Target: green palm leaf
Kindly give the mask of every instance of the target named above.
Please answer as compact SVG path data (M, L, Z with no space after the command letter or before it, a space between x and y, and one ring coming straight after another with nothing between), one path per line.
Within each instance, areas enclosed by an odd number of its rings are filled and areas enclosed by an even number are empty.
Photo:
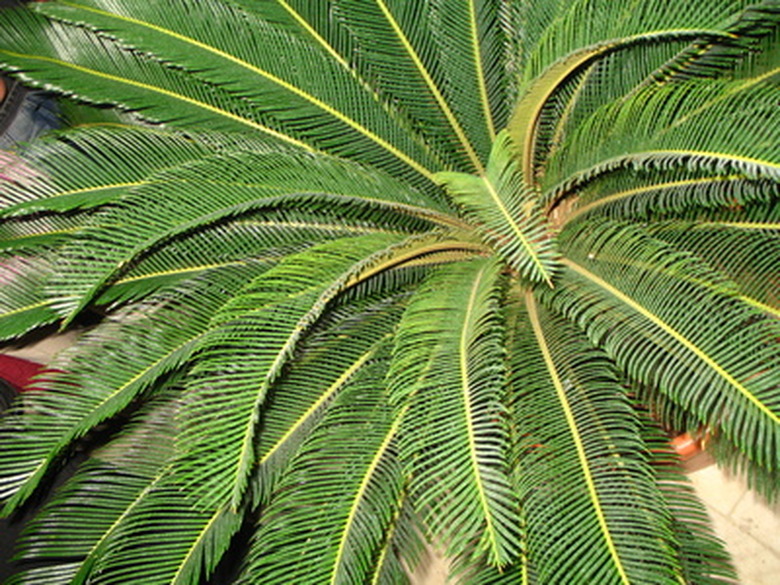
M778 278L777 267L780 263L780 214L774 212L775 218L767 217L766 210L757 207L753 209L766 212L752 217L726 213L700 221L684 221L658 225L652 232L655 236L680 248L691 252L722 272L738 284L742 299L760 309L780 318L780 299L777 295L780 285Z
M514 423L523 437L521 446L526 452L519 490L528 528L529 554L542 582L559 582L574 574L582 582L617 583L675 583L675 566L669 542L668 523L658 490L648 485L645 479L650 471L642 455L645 448L636 434L638 423L604 356L590 347L578 332L540 308L532 295L526 296L527 321L518 325L517 344L512 366L518 382L513 410ZM578 554L569 554L572 547L577 547ZM651 564L658 569L648 571Z
M700 212L702 208L711 210L726 209L738 206L768 203L777 198L780 193L780 184L772 179L752 179L739 173L717 174L702 172L691 172L687 169L678 169L670 171L640 171L618 170L598 177L578 191L576 199L572 201L572 208L565 218L566 223L577 221L591 214L618 219L639 220L652 216L663 215L682 217L693 212ZM564 201L558 201L559 206L565 205Z
M577 128L602 106L625 98L648 86L657 85L661 79L669 83L728 72L742 61L746 61L752 49L777 28L778 10L768 2L763 5L747 8L735 22L709 30L692 30L686 25L676 30L658 31L600 42L560 59L535 80L517 109L512 126L514 139L524 136L524 172L529 173L532 167L534 178L546 174L546 161L570 132L576 132ZM570 4L572 12L584 10L597 12L607 7L598 3L579 3L579 7ZM619 16L613 28L637 26L632 16ZM644 15L640 24L648 24L652 20L667 15L653 15L652 19ZM576 19L568 21L565 26L576 25ZM573 34L581 34L583 27L578 27ZM603 30L603 35L616 34ZM585 33L590 35L595 31L589 30ZM656 42L646 42L654 37Z
M170 422L174 410L171 396L177 393L168 389L166 397L153 400L136 418L122 436L94 454L75 476L68 481L56 498L47 504L28 527L20 542L20 559L27 562L60 557L80 560L57 565L57 572L47 576L51 584L83 583L91 573L95 563L125 517L165 475L167 461L173 454L171 439L175 432ZM41 578L40 569L34 568L18 575L13 582L19 585L36 583Z
M505 125L512 104L507 98L507 87L506 54L503 47L505 31L501 29L502 8L498 3L473 0L460 0L456 2L437 0L431 7L431 34L440 53L448 58L439 60L439 74L443 80L443 88L457 116L462 122L467 134L474 142L482 160L487 158L499 129Z
M659 488L668 504L672 515L672 526L677 542L677 555L682 566L685 583L700 583L705 584L730 583L736 576L725 548L715 535L704 507L698 500L689 479L680 470L676 455L655 422L640 413L640 418L645 426L644 435L652 456L651 464L656 475Z
M165 374L178 368L189 360L209 326L210 314L226 301L220 293L221 287L237 287L265 268L251 265L218 269L192 280L184 286L149 297L144 305L128 307L119 322L106 322L84 336L76 350L64 353L52 365L53 370L47 374L36 390L25 393L25 401L14 415L1 421L0 432L9 445L0 455L3 472L0 478L0 490L6 500L5 513L13 510L26 500L44 476L49 467L73 441L88 432L92 427L124 410L136 396L155 384ZM36 414L25 416L25 410Z
M257 444L258 472L253 479L256 503L266 503L304 441L318 425L329 407L348 385L375 361L382 346L386 345L403 307L396 299L378 299L370 297L367 301L351 302L345 307L334 311L317 327L317 331L303 343L296 360L271 388L272 394L262 416Z
M723 30L734 11L744 3L727 0L707 3L707 10L697 10L689 3L646 2L640 7L617 7L605 0L584 0L571 3L528 2L528 34L523 45L525 61L524 78L521 83L522 99L518 104L509 128L521 153L522 169L527 181L532 182L536 133L545 104L555 91L580 69L615 51L626 50L645 43L659 44L684 40L691 42L701 38L721 38L726 36ZM580 26L587 21L591 26Z
M544 196L554 200L604 174L622 168L686 168L718 176L736 174L753 179L767 179L777 182L780 174L777 128L776 88L762 78L745 82L688 82L683 89L672 85L648 89L625 101L609 106L582 125L550 163L546 177L549 189Z
M41 256L51 253L81 231L83 218L76 218L61 216L38 216L34 215L3 222L0 226L0 256L10 258L17 255L32 255Z
M525 186L514 155L508 134L504 132L496 139L485 175L477 176L461 173L439 173L436 179L445 185L452 199L463 207L465 216L477 225L479 233L520 275L532 282L544 281L551 286L557 257L554 241L547 233L545 218L540 213L535 191Z
M257 422L270 385L277 377L304 334L316 321L333 298L355 280L364 280L379 264L393 265L393 247L403 241L397 236L370 236L337 240L291 256L248 285L222 310L216 313L213 320L214 329L200 345L201 358L188 392L190 399L183 405L180 444L185 456L180 463L179 472L205 507L212 507L228 503L236 508L244 494L256 455L254 445ZM231 410L225 413L216 413L212 405L224 399L226 391L231 397ZM207 478L202 474L205 469L210 470ZM225 372L232 372L226 379Z
M607 224L594 224L562 241L566 243L566 291L550 300L556 308L582 325L594 342L602 346L630 377L661 391L698 416L701 423L717 426L759 465L772 469L777 468L780 433L777 387L778 351L772 340L777 338L777 322L765 319L752 307L736 298L732 286L697 260L640 236L630 228ZM620 319L623 325L620 329L609 330L613 319ZM652 293L659 290L667 291L663 297Z
M38 327L58 321L58 316L53 307L53 302L42 294L43 285L52 273L52 262L43 255L31 258L19 256L9 259L5 258L0 266L0 323L0 339L7 340L20 336Z
M400 464L395 456L397 436L401 420L387 406L374 380L383 376L387 361L385 356L359 374L338 397L312 435L303 445L284 481L279 486L279 492L264 511L247 566L239 583L285 583L307 580L320 583L355 583L364 582L385 538L385 532L397 514L403 492L404 478ZM319 527L313 532L299 530L313 522Z
M20 571L11 584L401 583L408 583L426 544L445 550L453 578L474 584L728 583L734 572L679 471L660 429L704 433L717 462L742 474L769 499L776 498L780 465L780 366L777 282L780 175L778 88L780 5L776 0L653 0L625 3L603 0L191 0L145 4L123 0L54 0L0 12L0 71L63 97L65 118L88 122L0 155L0 342L9 343L46 324L67 328L83 314L96 324L0 418L0 505L5 515L30 507L75 450L91 454L22 537Z
M46 78L49 84L79 99L98 104L106 104L132 110L143 110L146 116L155 119L174 120L179 124L195 124L218 130L250 130L264 137L310 151L306 144L255 119L246 104L223 89L207 85L142 54L127 50L107 37L96 36L83 28L51 23L46 29L45 20L26 11L3 10L0 14L0 25L10 33L4 36L0 48L0 56L8 69L24 70L27 75Z
M458 118L445 94L444 82L432 67L438 56L434 33L425 25L430 8L422 3L412 3L395 0L372 0L365 2L354 0L340 0L333 5L337 15L354 36L355 42L368 56L367 60L358 62L358 70L369 79L376 78L381 80L378 85L401 103L412 119L412 127L424 129L425 141L447 154L447 167L482 171L482 162L471 138ZM467 64L473 68L475 55L472 49ZM364 63L371 65L364 72L360 68Z
M517 552L514 548L517 512L503 460L507 446L505 415L500 400L504 376L496 301L499 284L496 264L489 261L476 261L467 264L445 267L427 283L411 302L400 325L394 360L389 374L391 398L405 414L400 455L415 478L411 487L412 499L423 511L435 534L439 534L450 551L458 550L467 542L479 538L481 552L486 552L494 565L507 564ZM445 418L450 424L440 424Z
M324 213L315 218L310 214L294 211L290 213L263 212L260 219L251 219L251 215L226 223L220 223L180 237L142 257L95 300L96 304L121 303L140 298L160 288L217 268L250 264L274 264L287 255L305 248L316 242L377 232L384 233L404 233L400 230L374 228L366 222L351 222L345 217L334 217L330 223Z
M202 510L195 507L174 480L167 478L152 487L122 521L117 528L94 570L94 575L89 582L97 584L141 583L180 585L199 582L201 575L210 575L227 548L231 539L240 527L242 515L226 509ZM143 543L142 547L127 545L130 543ZM128 576L128 567L132 567L132 571ZM150 521L150 513L154 519Z
M367 205L380 205L385 213L395 211L415 217L449 220L441 214L430 212L431 200L399 184L391 178L367 172L360 167L325 157L315 159L307 158L297 162L288 156L241 153L225 153L194 162L186 161L180 166L162 171L95 219L96 226L86 231L63 251L63 270L58 280L53 280L50 292L56 297L71 297L76 302L62 303L60 309L69 320L98 294L106 283L144 252L183 234L256 210L275 207L287 202L323 206L336 199L365 200ZM300 163L306 161L309 177L301 171ZM82 264L86 255L91 259L89 269Z
M47 138L33 144L25 152L25 166L35 179L23 183L7 181L0 184L0 198L4 203L3 216L13 216L49 211L64 212L101 206L119 198L132 188L145 184L150 175L171 165L171 160L196 160L213 153L213 149L198 141L179 135L148 129L102 127L98 126Z
M76 24L86 20L98 30L109 33L135 49L153 54L163 62L175 62L193 71L209 85L222 87L249 102L248 112L253 120L271 119L292 142L300 142L338 154L350 154L363 161L396 171L403 168L428 176L438 165L432 158L377 101L374 95L314 44L289 35L273 24L225 3L212 0L190 2L180 7L188 16L181 19L181 13L148 3L141 12L134 2L125 6L94 0L79 2L56 3L41 8L43 12ZM277 51L282 51L298 64L292 69L276 58ZM260 37L255 45L247 45L243 40L250 36ZM277 47L275 52L264 50L265 45ZM253 83L236 83L251 78ZM221 29L219 23L231 24Z

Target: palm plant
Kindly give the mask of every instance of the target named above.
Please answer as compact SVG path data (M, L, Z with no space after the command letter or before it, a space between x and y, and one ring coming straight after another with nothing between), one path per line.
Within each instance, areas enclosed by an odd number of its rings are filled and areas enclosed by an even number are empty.
M42 509L19 542L20 571L10 584L199 583L240 557L235 583L405 583L427 540L438 543L465 583L730 583L734 572L664 439L671 429L706 434L719 462L741 471L770 498L777 487L780 445L780 300L778 296L780 145L778 1L750 5L742 0L320 0L62 0L0 14L2 67L30 83L118 115L48 137L4 157L2 190L0 322L4 341L54 323L65 329L89 311L100 319L2 419L0 493L6 515L25 507L76 449L92 455Z

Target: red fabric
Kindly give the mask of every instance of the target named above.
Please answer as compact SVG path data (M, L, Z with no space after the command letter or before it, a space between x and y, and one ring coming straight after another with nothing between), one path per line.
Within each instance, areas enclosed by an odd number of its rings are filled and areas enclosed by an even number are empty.
M43 365L24 359L0 354L0 377L8 382L19 390L22 390L29 382L32 377L43 369Z

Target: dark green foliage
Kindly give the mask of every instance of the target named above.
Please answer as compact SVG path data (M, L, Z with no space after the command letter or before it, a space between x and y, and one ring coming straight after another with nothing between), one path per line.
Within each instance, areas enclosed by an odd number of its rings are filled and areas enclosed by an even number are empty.
M93 120L0 157L0 340L11 341L48 324L67 327L88 312L98 321L0 420L0 505L10 515L45 490L52 473L78 449L91 449L90 457L40 511L18 543L19 571L10 584L188 584L231 578L238 584L401 584L432 542L451 558L454 576L473 584L710 584L731 582L733 571L665 441L668 431L707 433L719 462L741 472L770 499L776 496L780 466L780 108L780 5L777 1L451 0L62 0L0 13L0 69L73 100L71 120L88 121L90 106L102 108ZM97 446L95 429L111 430Z

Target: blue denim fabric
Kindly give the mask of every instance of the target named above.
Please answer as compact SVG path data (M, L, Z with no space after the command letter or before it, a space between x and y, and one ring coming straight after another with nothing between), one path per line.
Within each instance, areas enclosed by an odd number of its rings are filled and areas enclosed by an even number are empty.
M8 84L6 97L0 106L0 149L8 149L17 144L23 144L28 142L47 131L61 127L58 104L44 92L28 90L11 80Z

